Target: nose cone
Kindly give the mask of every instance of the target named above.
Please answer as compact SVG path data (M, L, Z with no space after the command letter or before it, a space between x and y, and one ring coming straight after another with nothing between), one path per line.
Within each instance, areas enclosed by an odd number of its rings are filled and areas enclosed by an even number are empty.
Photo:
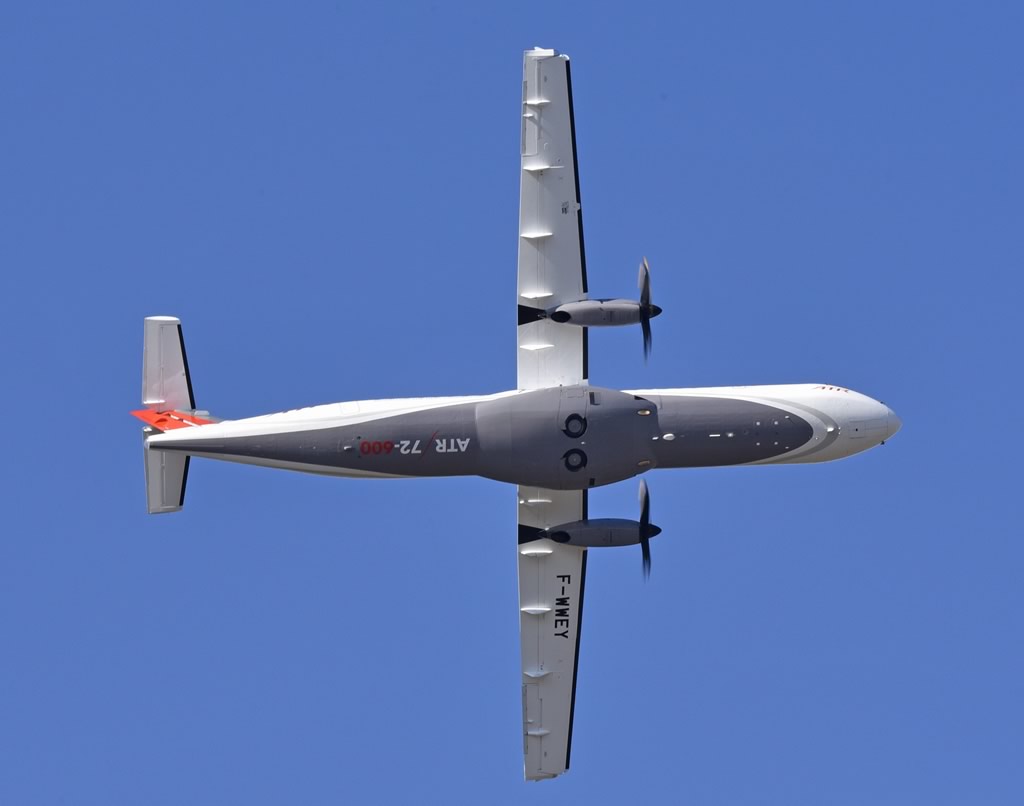
M888 439L895 435L902 427L902 421L891 408L888 408L886 432L887 432L887 439Z

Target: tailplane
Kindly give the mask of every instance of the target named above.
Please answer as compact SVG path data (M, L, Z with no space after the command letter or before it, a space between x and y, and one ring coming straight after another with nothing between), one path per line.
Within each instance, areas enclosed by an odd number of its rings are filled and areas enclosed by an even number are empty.
M148 437L172 429L198 427L215 421L197 415L180 322L176 317L159 316L145 318L142 396L143 409L131 413L146 423L143 434L148 510L151 514L177 511L183 508L190 456L181 453L151 449Z

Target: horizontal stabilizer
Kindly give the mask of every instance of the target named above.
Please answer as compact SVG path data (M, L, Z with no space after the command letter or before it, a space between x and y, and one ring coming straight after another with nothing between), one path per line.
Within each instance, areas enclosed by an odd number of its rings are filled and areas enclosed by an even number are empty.
M181 411L157 411L145 409L132 411L131 414L156 430L160 432L182 428L195 427L210 424L217 421Z
M150 449L147 443L144 447L148 513L153 514L178 511L183 507L190 456L181 453Z

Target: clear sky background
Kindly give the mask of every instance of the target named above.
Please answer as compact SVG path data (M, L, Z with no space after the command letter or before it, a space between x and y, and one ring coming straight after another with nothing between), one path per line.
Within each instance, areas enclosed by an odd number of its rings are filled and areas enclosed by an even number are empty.
M514 4L182 3L7 4L0 14L0 252L5 426L0 549L0 804L330 804L364 802L499 803L1019 804L1024 801L1024 550L1021 525L1021 271L1024 266L1024 16L1018 3ZM887 402L905 422L890 444L833 465L652 472L653 577L643 584L639 548L591 552L571 773L550 783L522 782L514 488L483 480L340 481L196 460L183 513L147 517L138 421L143 316L181 316L199 405L226 419L342 399L495 392L513 387L521 52L537 44L571 54L590 289L599 296L633 295L639 257L648 255L658 305L653 359L644 366L638 329L592 334L592 382L622 388L801 382L839 383ZM634 517L635 481L594 492L592 514Z

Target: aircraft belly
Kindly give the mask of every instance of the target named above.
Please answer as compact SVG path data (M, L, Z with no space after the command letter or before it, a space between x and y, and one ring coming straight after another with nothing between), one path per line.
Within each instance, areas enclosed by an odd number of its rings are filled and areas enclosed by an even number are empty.
M650 398L658 407L659 439L654 443L658 467L703 467L733 465L761 462L785 455L805 445L814 438L814 428L806 419L790 411L763 403L731 398L668 396L654 396Z
M478 404L476 418L482 449L480 475L500 481L557 490L582 490L605 485L630 478L655 466L652 447L657 433L653 407L649 401L616 390L579 385L529 391L518 396Z

